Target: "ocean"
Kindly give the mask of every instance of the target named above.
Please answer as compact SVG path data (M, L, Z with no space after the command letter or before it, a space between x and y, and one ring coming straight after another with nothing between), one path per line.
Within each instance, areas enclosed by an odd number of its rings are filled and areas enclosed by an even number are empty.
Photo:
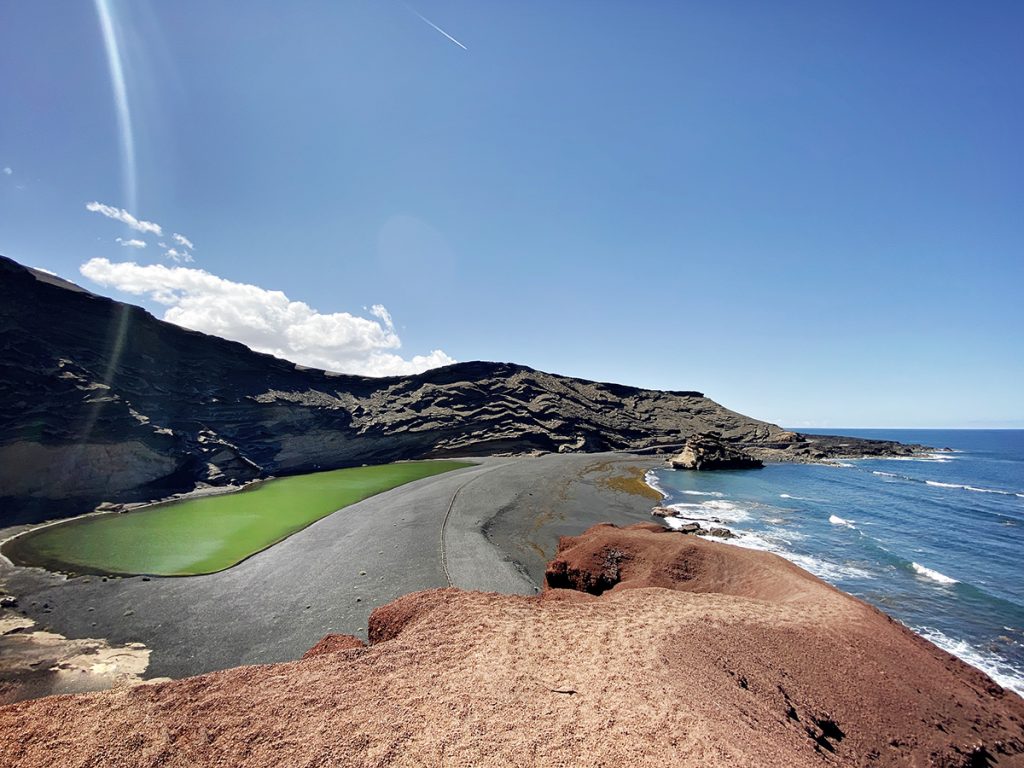
M911 458L845 460L827 465L776 464L749 471L693 472L658 469L648 473L648 482L666 496L664 504L676 509L679 517L665 520L670 524L719 522L739 536L730 543L777 553L849 593L871 603L941 647L982 670L1005 687L1024 695L1024 430L847 430L820 430L820 432L914 443L953 450Z

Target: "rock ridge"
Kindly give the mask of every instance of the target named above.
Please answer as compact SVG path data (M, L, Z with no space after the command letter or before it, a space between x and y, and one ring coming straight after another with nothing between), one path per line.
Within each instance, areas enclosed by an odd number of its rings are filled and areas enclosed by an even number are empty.
M657 391L555 375L507 362L463 362L412 376L372 378L319 371L253 351L242 344L191 331L157 319L141 308L104 298L0 256L0 520L2 526L86 513L103 502L123 503L157 500L205 486L233 486L259 478L407 459L556 451L669 451L697 432L716 431L726 442L772 460L810 461L833 455L912 451L907 446L848 438L796 437L775 425L738 414L695 391Z

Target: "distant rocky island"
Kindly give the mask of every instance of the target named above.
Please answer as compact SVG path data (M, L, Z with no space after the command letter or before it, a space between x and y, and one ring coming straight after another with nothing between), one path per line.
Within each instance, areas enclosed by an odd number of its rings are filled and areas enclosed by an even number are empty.
M727 409L696 391L658 391L560 376L509 363L467 362L404 377L368 378L309 369L226 340L188 330L157 319L141 308L98 296L64 280L0 258L0 524L28 523L86 512L103 503L149 501L207 486L230 486L265 477L408 459L538 452L678 452L692 435L714 432L728 445L762 461L811 461L848 456L912 453L920 448L892 442L798 434Z

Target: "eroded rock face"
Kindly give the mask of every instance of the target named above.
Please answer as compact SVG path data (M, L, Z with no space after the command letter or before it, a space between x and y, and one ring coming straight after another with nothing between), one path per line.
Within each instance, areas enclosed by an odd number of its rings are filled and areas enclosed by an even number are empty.
M550 572L564 574L585 591L552 588L533 598L443 589L409 594L373 613L369 648L349 639L297 662L241 668L160 684L89 695L54 697L0 708L0 764L14 768L95 766L97 760L124 768L231 765L266 768L296 765L397 766L458 765L767 766L771 767L1021 765L1024 701L882 614L775 555L718 544L646 524L621 529L605 524L562 542ZM591 588L610 580L615 582L594 597Z
M692 436L687 439L685 446L681 452L669 460L669 465L676 469L699 470L723 470L750 469L763 467L763 462L744 451L725 441L720 433L709 432Z

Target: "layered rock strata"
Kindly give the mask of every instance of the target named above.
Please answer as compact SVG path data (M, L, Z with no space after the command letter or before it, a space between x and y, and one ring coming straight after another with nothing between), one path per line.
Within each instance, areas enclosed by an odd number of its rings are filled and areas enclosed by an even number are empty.
M719 433L711 432L691 436L687 440L683 450L669 460L669 465L675 469L696 470L722 470L751 469L763 467L763 462L744 451L726 442Z
M725 441L782 460L812 460L826 456L913 450L899 444L791 435L777 426L736 413L694 391L662 392L559 376L508 363L470 362L432 370L417 376L370 378L313 370L251 350L241 344L191 331L156 319L140 308L91 294L67 282L0 258L0 526L82 513L101 503L150 501L206 485L231 485L269 476L415 458L541 451L671 451L697 432L717 431Z

